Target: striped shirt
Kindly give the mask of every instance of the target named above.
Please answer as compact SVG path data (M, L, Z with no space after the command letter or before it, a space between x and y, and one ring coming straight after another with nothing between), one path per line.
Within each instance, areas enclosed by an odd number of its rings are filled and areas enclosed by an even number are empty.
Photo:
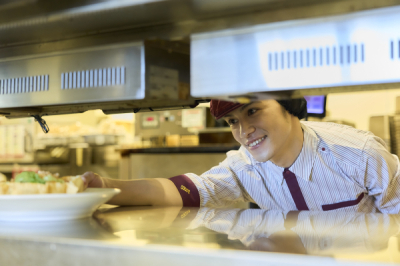
M227 234L230 240L239 240L246 246L251 247L260 239L270 238L271 235L282 236L282 241L287 242L288 230L300 237L301 243L305 247L307 254L320 255L330 255L340 252L370 252L381 250L386 248L390 237L398 234L400 220L398 215L392 215L377 213L352 213L339 211L323 212L319 212L305 211L299 212L297 217L290 217L287 212L277 210L233 209L216 209L204 207L199 209L196 216L189 224L188 229L193 229L201 227L205 227L217 232Z
M297 159L289 169L295 175L306 203L310 211L318 211L340 209L348 211L394 213L400 213L400 174L398 157L389 153L384 142L370 132L362 131L351 127L333 123L317 122L301 122L304 135L303 147ZM191 173L171 178L181 194L185 206L204 206L213 207L229 205L238 202L252 202L257 204L263 209L287 210L297 210L294 200L283 177L284 168L274 165L271 161L263 162L257 162L243 146L239 150L228 152L225 160L217 166L200 175Z

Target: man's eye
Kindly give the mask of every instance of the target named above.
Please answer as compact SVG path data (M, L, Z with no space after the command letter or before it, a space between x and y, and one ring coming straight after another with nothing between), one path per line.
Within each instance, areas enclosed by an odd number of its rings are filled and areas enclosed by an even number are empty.
M235 119L230 119L227 121L229 125L233 125L237 123L237 120Z
M253 109L249 109L248 111L248 115L251 115L255 113L256 111L257 113L257 109L251 108Z

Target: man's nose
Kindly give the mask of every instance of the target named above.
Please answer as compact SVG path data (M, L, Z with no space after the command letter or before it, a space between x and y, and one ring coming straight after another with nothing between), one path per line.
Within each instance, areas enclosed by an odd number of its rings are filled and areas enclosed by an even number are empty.
M255 131L255 127L250 124L246 122L241 122L240 125L240 135L242 138L246 138L247 137L252 133Z

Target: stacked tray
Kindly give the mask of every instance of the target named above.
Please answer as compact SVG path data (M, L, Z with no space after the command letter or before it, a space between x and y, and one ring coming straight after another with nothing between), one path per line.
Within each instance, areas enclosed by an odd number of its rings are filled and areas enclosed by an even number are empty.
M392 117L391 116L389 121L390 125L390 134L391 138L390 144L391 148L391 152L399 156L400 152L400 114L397 114Z

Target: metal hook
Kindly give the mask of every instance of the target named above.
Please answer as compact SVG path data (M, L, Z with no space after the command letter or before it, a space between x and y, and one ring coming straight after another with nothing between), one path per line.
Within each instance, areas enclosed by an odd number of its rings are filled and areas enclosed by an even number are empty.
M45 120L43 119L42 119L40 115L33 115L31 116L35 118L35 121L37 121L41 127L44 133L48 133L49 132L49 128Z

